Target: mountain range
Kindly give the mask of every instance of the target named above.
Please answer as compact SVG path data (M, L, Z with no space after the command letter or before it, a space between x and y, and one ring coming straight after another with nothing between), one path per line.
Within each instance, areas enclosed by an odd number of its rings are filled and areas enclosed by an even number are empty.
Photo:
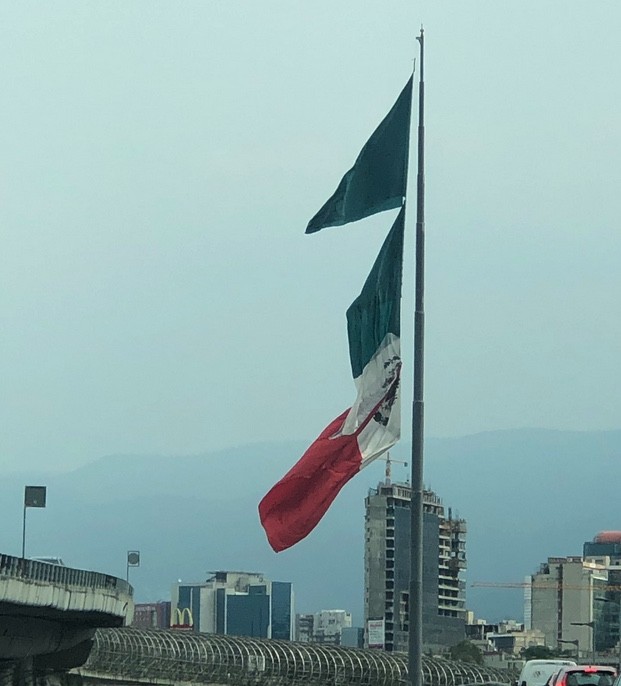
M142 565L129 571L137 602L169 599L172 582L203 580L210 571L230 569L264 572L270 579L294 582L297 612L342 608L352 611L355 623L362 624L363 586L364 496L384 478L385 463L379 460L354 478L343 490L313 534L293 548L275 555L268 545L258 520L257 505L262 496L294 463L308 445L302 442L278 442L247 445L191 456L118 455L103 457L70 472L8 474L0 483L1 552L19 555L21 547L24 484L48 486L47 509L27 509L27 556L61 556L68 565L126 577L126 551L140 550ZM425 450L425 482L456 515L467 520L467 605L480 617L496 620L523 616L522 589L507 586L534 572L548 556L581 555L583 544L601 530L621 528L616 504L621 480L621 431L568 432L543 429L514 429L453 438L427 439ZM408 469L395 463L392 481L407 481ZM408 460L406 443L393 449L394 460Z

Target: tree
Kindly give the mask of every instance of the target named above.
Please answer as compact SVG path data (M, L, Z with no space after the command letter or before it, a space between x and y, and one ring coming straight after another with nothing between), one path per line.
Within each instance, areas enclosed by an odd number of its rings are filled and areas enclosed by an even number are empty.
M452 660L467 662L477 664L483 664L483 655L480 649L473 643L467 640L464 640L448 649Z
M525 660L538 659L550 659L556 657L556 652L552 651L549 647L545 646L530 646L523 651L522 655Z

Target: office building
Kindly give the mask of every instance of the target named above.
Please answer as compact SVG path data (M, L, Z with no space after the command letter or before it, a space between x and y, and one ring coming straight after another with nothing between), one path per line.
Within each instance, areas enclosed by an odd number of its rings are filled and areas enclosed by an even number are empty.
M552 649L571 650L572 645L581 657L589 658L596 648L597 636L601 626L602 604L597 599L604 596L608 580L606 565L577 556L568 557L550 557L531 578L530 611L532 629L543 632L546 645Z
M604 593L599 594L595 599L601 613L601 619L595 636L596 650L603 652L609 651L616 648L617 653L621 655L620 631L621 615L621 531L603 531L594 536L593 541L585 542L583 548L583 556L585 560L599 563L606 567L608 574L608 584Z
M411 490L409 484L391 483L389 478L375 489L371 489L365 501L365 646L392 651L406 651L408 638L410 558L410 510ZM441 650L465 639L465 583L462 575L466 567L465 543L466 539L466 521L453 517L450 508L446 511L440 499L434 492L425 490L423 501L423 642L425 650Z
M621 561L621 531L604 531L599 533L594 537L593 541L585 542L583 546L583 556L585 559L590 558L608 556L612 562L617 561Z
M316 643L332 645L342 645L342 638L344 630L352 628L352 614L344 610L323 610L313 614L298 614L296 617L296 640L300 642ZM350 634L347 639L350 641L356 640Z
M171 596L172 624L184 627L189 623L195 633L212 633L229 635L292 640L294 621L294 597L291 583L272 581L265 578L263 574L246 572L218 571L204 582L190 583L179 582L173 585Z
M168 601L160 601L153 603L137 603L134 607L134 617L131 626L144 629L154 628L169 629L171 622L171 603Z
M313 639L314 621L314 614L297 614L295 624L295 640L298 642L310 643Z

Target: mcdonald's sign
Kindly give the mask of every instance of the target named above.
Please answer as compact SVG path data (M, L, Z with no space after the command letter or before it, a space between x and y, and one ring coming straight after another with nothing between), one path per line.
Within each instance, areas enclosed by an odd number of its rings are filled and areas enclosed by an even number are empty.
M171 622L171 629L192 630L194 625L192 613L190 608L176 608L175 613L175 621Z

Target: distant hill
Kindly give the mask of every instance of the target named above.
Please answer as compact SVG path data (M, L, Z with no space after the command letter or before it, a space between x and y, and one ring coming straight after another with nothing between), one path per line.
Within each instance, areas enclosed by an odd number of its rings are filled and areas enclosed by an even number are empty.
M20 553L23 485L48 485L48 509L28 511L27 555L57 555L73 566L93 569L124 577L126 550L141 550L142 567L130 570L138 601L168 598L172 581L203 579L210 569L260 570L275 580L293 580L299 612L340 607L353 610L356 622L362 620L364 495L383 478L383 462L369 467L348 484L317 529L295 548L276 555L268 546L258 520L257 505L264 492L302 455L306 442L247 445L202 455L174 457L126 455L108 456L68 473L8 475L0 483L0 514L3 522L0 552ZM581 554L583 544L601 530L621 528L616 501L621 480L621 431L581 432L524 429L491 432L450 439L429 439L426 446L425 482L468 524L468 606L489 619L522 616L521 590L471 587L473 581L520 581L550 555ZM407 470L394 466L393 480L406 479ZM406 445L396 448L393 457L408 460Z

